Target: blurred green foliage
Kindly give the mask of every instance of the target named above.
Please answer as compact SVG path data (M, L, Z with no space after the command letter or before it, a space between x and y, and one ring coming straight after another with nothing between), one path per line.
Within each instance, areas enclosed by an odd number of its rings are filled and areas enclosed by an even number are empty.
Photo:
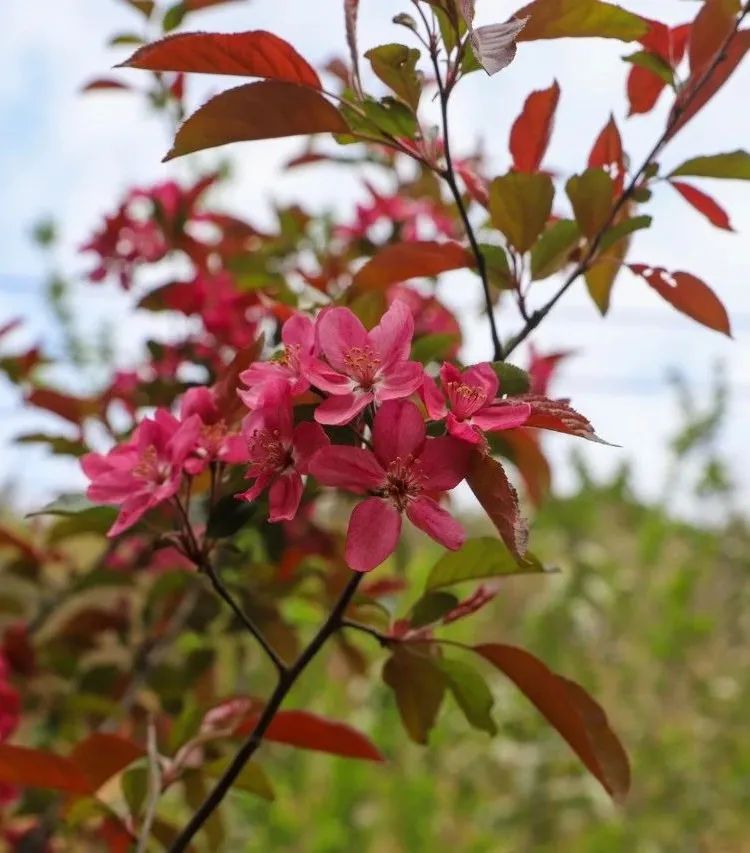
M394 853L453 850L492 853L523 851L574 851L580 853L651 851L742 851L750 849L750 742L746 728L750 681L746 663L750 634L750 530L737 521L709 530L671 519L663 509L642 504L631 495L627 470L603 485L592 482L581 465L581 487L575 496L551 500L536 519L533 542L542 559L556 562L562 570L557 576L508 578L498 599L464 626L442 630L449 637L520 644L588 689L603 705L630 753L635 781L626 806L614 807L566 746L512 686L491 675L499 734L493 739L469 727L455 703L446 702L427 749L407 743L389 691L375 679L327 677L344 662L330 656L306 675L289 704L341 716L369 733L390 759L385 767L267 746L260 756L276 787L276 801L270 804L241 793L231 794L233 834L226 850ZM405 571L424 572L431 562L420 552Z

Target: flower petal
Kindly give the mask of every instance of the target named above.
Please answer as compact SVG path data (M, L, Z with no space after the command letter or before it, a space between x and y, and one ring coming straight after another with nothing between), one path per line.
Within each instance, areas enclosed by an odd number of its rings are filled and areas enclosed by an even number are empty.
M420 363L411 361L403 361L393 365L374 389L375 397L378 401L383 401L408 397L420 388L424 379L424 369Z
M308 473L309 463L313 455L319 450L330 445L330 440L320 425L306 420L295 427L293 437L294 457L297 470L302 474Z
M368 334L361 322L352 311L346 308L333 308L321 314L318 321L318 339L322 351L332 366L337 370L343 373L348 373L349 365L346 359L347 352L354 347L364 349L368 346Z
M385 478L385 471L371 451L360 448L342 445L331 445L318 451L309 462L308 471L322 484L346 489L360 494L370 489L378 489L383 485Z
M369 393L358 393L345 396L332 396L323 401L315 410L315 420L319 423L327 425L341 425L349 423L373 400L373 395Z
M425 427L423 418L419 410L413 403L403 400L385 402L375 416L373 427L373 440L374 450L380 462L386 467L398 457L417 456L425 440Z
M330 394L339 395L349 394L357 384L347 376L334 370L318 359L309 359L302 364L302 371L307 380L314 386Z
M379 565L396 549L401 529L401 517L399 512L389 503L379 498L372 497L359 503L352 512L349 523L345 548L345 559L350 568L359 572L367 572Z
M474 445L483 443L483 436L479 429L472 426L469 422L461 420L455 417L453 413L449 412L446 419L446 424L448 433L456 438Z
M429 416L433 420L442 420L447 415L447 409L444 397L436 382L429 374L425 373L421 390L421 395Z
M471 455L474 449L472 444L449 436L445 436L427 440L419 458L425 480L424 488L429 491L447 491L458 485L465 477L468 471Z
M531 406L527 403L516 403L508 402L497 404L483 408L472 417L472 423L483 430L491 432L515 428L523 425L531 415Z
M310 317L305 314L300 313L296 313L285 322L282 328L281 339L285 346L299 346L302 353L312 353L315 343L315 328L314 323Z
M405 361L409 358L414 328L413 314L404 300L396 299L384 314L379 323L369 333L370 340L374 345L381 359L381 369L387 371L388 367L398 362Z
M443 546L452 550L458 550L464 543L466 535L462 525L432 499L427 497L421 497L407 505L406 514L413 524L418 527Z
M278 477L271 486L269 492L269 514L268 518L270 522L291 521L296 515L302 495L303 487L302 479L298 471L290 471Z
M120 508L117 518L112 526L107 533L107 537L111 538L119 535L137 523L140 519L152 506L146 496L133 496L125 501Z

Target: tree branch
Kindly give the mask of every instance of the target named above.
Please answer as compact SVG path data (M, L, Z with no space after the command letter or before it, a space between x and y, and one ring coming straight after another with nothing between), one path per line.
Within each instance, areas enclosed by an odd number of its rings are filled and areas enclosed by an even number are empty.
M181 853L186 850L191 841L219 805L248 761L262 743L263 737L286 697L302 673L332 635L342 627L344 614L363 577L361 573L353 573L328 617L304 651L293 665L280 673L278 684L263 711L253 731L239 749L232 761L209 795L169 849L171 853Z
M477 268L482 284L493 349L493 361L503 360L504 356L503 346L498 331L494 315L492 296L487 273L486 262L480 248L457 182L450 145L448 110L449 92L442 77L438 55L437 41L430 29L424 12L418 2L414 0L414 4L422 19L430 37L430 56L437 81L443 131L444 153L446 168L438 173L443 177L451 191L473 253L476 261Z
M739 31L740 26L750 12L750 3L748 1L739 15L733 28L703 74L687 96L682 104L675 105L663 132L645 159L613 206L605 222L591 241L585 254L568 276L558 291L544 305L529 316L523 328L506 346L505 355L510 355L546 317L561 298L581 275L586 273L595 257L604 236L626 204L630 201L647 171L669 141L671 134L688 108L710 80L720 65L726 58L726 52Z

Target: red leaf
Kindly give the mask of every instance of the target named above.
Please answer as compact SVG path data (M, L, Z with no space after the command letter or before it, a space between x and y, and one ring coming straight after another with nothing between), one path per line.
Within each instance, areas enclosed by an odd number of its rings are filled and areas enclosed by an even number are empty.
M39 750L2 743L0 747L0 782L25 787L39 787L86 795L91 793L91 786L89 781L80 769L68 758Z
M611 115L609 120L599 135L590 153L588 163L589 168L602 168L608 173L615 183L615 189L618 196L623 190L625 171L624 156L621 136L613 115Z
M643 264L629 264L630 271L641 277L661 296L675 308L703 325L725 334L731 337L730 322L725 308L712 289L701 280L689 273L683 272L668 273L664 268L649 267Z
M93 733L74 747L69 758L89 781L91 791L95 792L107 781L134 761L143 756L145 751L133 742L116 735L104 733Z
M508 447L506 455L516 467L524 483L530 499L535 505L539 506L548 492L551 484L551 471L550 466L541 448L537 436L522 429L504 430L499 436Z
M696 77L704 72L721 48L734 26L740 7L740 0L705 0L693 23L689 43L689 57L691 77Z
M649 32L640 41L644 48L660 57L674 69L682 59L692 27L692 22L669 29L665 24L651 20ZM635 65L628 74L627 91L630 106L629 115L649 113L655 105L661 93L667 85L665 81L651 70Z
M90 81L82 87L81 91L84 93L103 90L130 90L132 87L115 79L107 78L99 78Z
M510 135L510 150L513 157L514 167L517 171L530 172L538 171L549 144L560 94L559 84L555 80L550 88L533 92L527 97L522 111L514 123Z
M168 160L190 153L235 142L285 137L323 132L346 133L350 129L337 109L315 90L291 83L270 80L240 86L223 92L207 102L185 121L176 135L173 147L163 160Z
M523 428L532 427L565 433L601 443L607 443L597 436L592 425L586 418L571 407L567 399L553 399L532 395L528 395L517 399L530 403L531 409L531 415L525 423Z
M473 266L474 262L473 256L465 249L457 243L449 242L442 243L428 241L424 242L406 242L389 245L382 249L359 270L353 278L353 285L365 289L380 289L395 283L418 277L431 277L447 271Z
M676 121L669 134L669 139L673 136L701 110L714 96L734 72L750 48L750 30L742 30L736 34L715 70L693 98L693 93L704 78L702 74L692 74L681 90L670 114L670 120Z
M501 464L490 456L478 450L473 450L469 471L466 477L467 483L495 526L508 549L518 558L523 558L528 545L528 525L520 510L517 492L509 481Z
M262 335L250 346L237 352L231 362L222 371L221 378L213 387L217 409L224 421L228 424L233 423L247 411L237 395L237 388L239 384L239 375L243 372L255 361L259 358L263 350L263 337Z
M629 115L648 113L653 109L661 93L666 87L665 81L648 69L638 66L634 66L629 73L627 83L627 94L630 108Z
M385 760L381 753L368 738L347 724L331 720L309 712L296 710L278 711L264 736L266 740L345 757L381 762ZM254 714L244 719L234 733L248 735L257 722L259 714Z
M712 197L692 186L683 182L671 180L670 183L688 203L700 212L714 225L719 228L730 231L734 231L727 213Z
M519 648L498 644L485 644L473 647L475 651L505 674L515 684L568 743L591 773L615 799L623 799L630 787L630 770L627 755L611 728L601 707L578 685L553 673L546 665L529 653Z
M239 33L183 33L170 36L140 48L120 66L156 71L191 72L258 77L293 83L320 89L320 81L316 72L290 44L269 32L258 30Z
M26 398L29 404L45 409L74 424L80 426L84 418L92 412L92 401L67 395L48 388L38 388L31 391Z

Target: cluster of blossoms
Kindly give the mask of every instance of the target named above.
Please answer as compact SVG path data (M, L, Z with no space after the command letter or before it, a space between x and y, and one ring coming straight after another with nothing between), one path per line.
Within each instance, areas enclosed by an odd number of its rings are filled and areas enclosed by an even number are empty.
M129 440L104 455L88 454L81 463L91 482L87 495L94 501L117 505L121 509L109 535L118 535L134 525L146 512L163 503L177 504L188 482L210 468L215 479L230 465L245 465L250 487L235 497L252 502L267 494L270 522L290 522L299 515L306 477L361 497L350 517L345 550L346 562L356 571L368 571L382 562L396 549L404 513L411 522L447 548L458 549L465 539L461 526L440 503L443 496L466 478L472 453L487 451L486 433L523 426L532 415L532 405L520 398L501 398L498 377L488 363L461 370L445 362L436 381L410 355L415 324L412 307L396 297L377 325L368 331L351 309L340 307L325 308L315 318L295 312L281 327L282 350L268 361L256 361L239 374L238 398L245 407L244 417L233 417L210 388L193 388L184 395L177 417L163 408L139 424Z

